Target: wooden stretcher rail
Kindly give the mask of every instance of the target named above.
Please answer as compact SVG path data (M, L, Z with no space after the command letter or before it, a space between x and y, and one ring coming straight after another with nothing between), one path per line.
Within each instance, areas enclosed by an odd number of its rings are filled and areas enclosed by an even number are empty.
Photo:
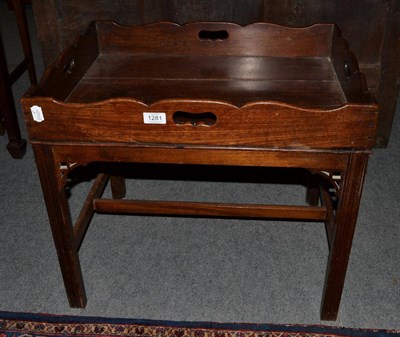
M77 248L78 250L84 238L86 232L94 213L93 200L100 197L104 191L109 179L109 176L105 174L99 174L95 180L89 193L86 199L79 215L73 229Z
M188 216L215 217L244 218L263 218L286 219L309 220L326 220L326 207L321 207L278 205L237 204L196 202L170 201L131 200L130 200L93 199L93 209L98 212L110 213L167 215Z

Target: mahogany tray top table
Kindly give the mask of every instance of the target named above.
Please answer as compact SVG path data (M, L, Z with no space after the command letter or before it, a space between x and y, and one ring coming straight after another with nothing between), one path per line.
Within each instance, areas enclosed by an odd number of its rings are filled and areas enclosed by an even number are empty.
M64 50L54 65L47 69L40 83L23 97L22 102L31 143L33 147L56 248L70 305L74 307L85 307L86 299L78 251L94 212L219 217L284 219L325 222L330 249L322 300L321 319L336 320L356 222L367 163L374 141L377 117L377 106L368 89L355 59L335 26L330 24L319 24L304 28L290 28L264 23L256 23L246 26L215 22L192 23L182 26L173 23L163 22L142 26L124 27L111 22L97 22L90 26L85 35L80 36L75 45ZM307 189L307 205L273 205L137 200L125 200L125 178L100 171L74 225L71 220L65 187L68 174L75 168L92 162L186 164L246 167L302 168L310 171L314 177ZM101 197L109 180L113 194L112 200Z

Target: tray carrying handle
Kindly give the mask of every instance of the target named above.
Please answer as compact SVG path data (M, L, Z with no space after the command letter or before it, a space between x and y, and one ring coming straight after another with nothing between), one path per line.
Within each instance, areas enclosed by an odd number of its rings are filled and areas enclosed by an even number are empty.
M184 111L176 111L175 113L174 111L172 118L176 125L181 125L202 126L207 126L209 127L214 125L217 121L217 117L214 113L210 112L193 113Z
M203 29L198 32L198 38L202 41L221 41L226 40L229 38L229 34L227 30L211 30Z

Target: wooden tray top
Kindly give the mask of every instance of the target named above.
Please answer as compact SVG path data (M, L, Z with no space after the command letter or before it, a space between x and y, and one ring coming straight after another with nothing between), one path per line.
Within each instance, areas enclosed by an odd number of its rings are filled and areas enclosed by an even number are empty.
M242 27L236 24L208 22L188 24L184 26L165 22L142 26L124 27L111 22L96 22L73 45L63 52L53 66L49 67L38 87L22 98L31 141L62 141L195 144L292 148L370 148L374 142L377 112L377 107L367 88L364 77L359 71L357 63L335 26L330 24L319 24L305 28L289 28L266 23L257 23ZM144 112L165 113L165 124L144 124ZM32 118L31 108L34 104L43 110L44 121L38 122ZM60 134L60 128L71 132Z

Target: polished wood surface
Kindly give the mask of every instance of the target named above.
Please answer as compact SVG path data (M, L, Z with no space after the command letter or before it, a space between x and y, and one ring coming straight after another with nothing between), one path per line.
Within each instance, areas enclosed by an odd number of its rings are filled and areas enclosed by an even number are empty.
M321 221L326 225L330 249L321 314L322 319L333 320L337 317L358 210L367 160L375 139L378 108L354 57L334 25L324 24L298 29L257 22L244 27L230 23L202 22L182 26L165 22L142 26L125 27L109 22L98 22L92 26L47 69L39 85L24 96L22 102L31 143L34 147L40 177L69 301L72 307L85 307L86 301L78 252L94 212L209 217L262 218ZM272 205L160 200L125 200L126 190L123 171L103 168L100 164L115 165L121 163L189 166L201 165L200 176L215 166L241 168L245 167L299 169L309 172L309 185L306 198L309 205ZM81 167L90 167L98 174L75 224L70 219L65 187L69 176ZM103 199L102 194L109 181L113 199ZM146 118L147 113L156 113L156 124ZM332 189L338 202L332 202Z
M400 89L400 45L397 40L400 33L400 2L396 0L371 0L367 1L359 0L354 1L342 0L211 0L182 0L99 0L94 7L91 2L75 0L64 1L58 0L42 0L33 2L42 51L46 65L50 65L65 47L72 44L77 35L84 32L90 23L97 20L112 20L124 25L135 25L164 20L176 22L180 24L196 21L227 21L245 25L259 20L294 27L304 27L323 22L334 23L338 25L350 44L357 58L362 72L366 74L369 88L375 95L379 104L379 121L375 146L385 147L388 142L393 118Z
M198 23L181 26L169 23L161 23L135 27L125 27L104 21L92 26L77 42L76 46L65 50L54 66L49 68L33 95L45 97L39 102L46 121L40 124L27 117L31 140L74 141L85 139L96 142L122 142L139 143L239 145L290 148L370 148L375 141L376 105L367 88L364 77L360 74L357 63L334 25L317 25L304 29L294 29L263 23L253 24L245 27L224 23ZM155 111L166 113L166 125L143 125L143 113ZM198 35L202 31L227 33L226 40L201 40ZM211 126L195 120L200 113L209 113L215 121ZM31 100L28 96L24 100L26 109L38 102L36 96ZM186 113L187 123L181 123L175 116L181 112ZM254 49L240 41L250 41L254 38ZM73 131L66 134L59 132L73 127ZM125 50L122 41L128 41ZM164 29L167 40L162 39ZM281 44L277 40L290 41Z
M94 208L97 212L104 213L129 214L165 215L186 216L217 217L240 218L252 218L285 219L310 220L324 220L326 217L326 211L325 207L296 206L284 205L262 205L214 203L165 201L133 200L123 200L119 201L104 199L93 199Z
M112 54L101 54L68 97L67 102L95 102L102 99L120 97L134 97L148 105L162 99L185 98L189 97L199 99L206 97L210 99L230 102L237 106L242 106L247 103L265 100L286 102L290 104L307 107L324 108L336 108L345 104L345 98L330 61L325 58L311 59L306 57L302 58L234 56L212 56L208 57L200 56L150 56L134 55L124 56ZM114 91L108 90L112 86ZM287 75L291 73L292 79ZM195 84L191 83L196 80Z

